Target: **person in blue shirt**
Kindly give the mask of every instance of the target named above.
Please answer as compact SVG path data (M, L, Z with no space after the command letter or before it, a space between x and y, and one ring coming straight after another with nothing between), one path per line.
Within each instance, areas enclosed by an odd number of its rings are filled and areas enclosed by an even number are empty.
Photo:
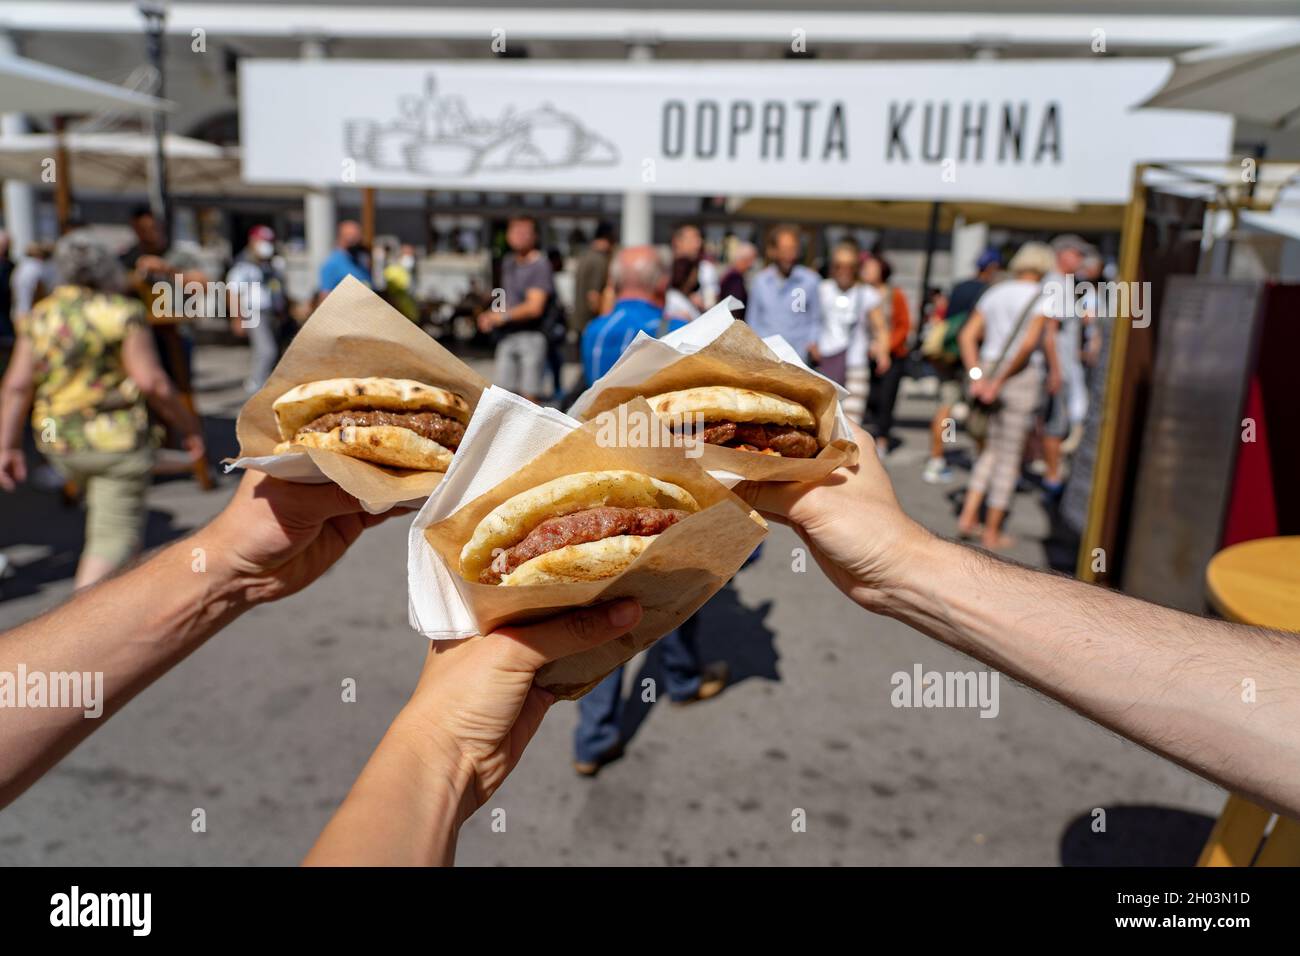
M685 325L687 321L680 319L665 319L661 303L666 286L667 274L657 250L649 245L623 248L611 265L610 280L615 289L616 301L612 311L591 321L584 330L581 340L581 350L584 372L588 385L607 373L641 330L655 339Z
M372 285L368 254L365 248L362 228L356 221L346 220L338 224L335 250L322 263L319 270L319 298L323 298L349 275L354 276L368 287Z
M641 330L656 339L686 324L684 320L664 319L661 303L667 283L667 273L657 250L650 246L624 247L611 266L611 279L617 300L612 311L589 322L581 338L582 361L588 384L608 372ZM594 776L603 765L622 756L623 744L621 737L623 665L619 667L579 701L579 721L575 734L575 770L582 776ZM726 686L727 672L725 662L720 661L701 666L696 645L697 617L692 617L658 643L668 697L675 703L688 703L714 697Z
M801 233L796 226L782 225L773 228L768 238L767 255L770 264L751 281L744 319L756 333L764 338L777 333L801 356L806 356L820 333L822 321L819 290L821 276L799 262L802 250Z

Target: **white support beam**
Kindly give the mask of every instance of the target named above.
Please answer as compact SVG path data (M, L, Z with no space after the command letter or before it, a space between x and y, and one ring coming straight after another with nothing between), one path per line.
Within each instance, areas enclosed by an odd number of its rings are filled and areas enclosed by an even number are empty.
M1096 29L1105 30L1108 53L1134 48L1180 50L1236 40L1292 26L1297 18L1244 15L1146 14L960 13L837 12L796 9L786 12L721 9L710 10L556 9L385 6L365 4L348 7L271 3L174 2L169 6L168 31L180 36L202 28L209 36L299 38L306 34L336 37L474 39L489 35L492 27L505 27L513 38L525 40L592 40L625 41L648 38L663 42L788 43L793 29L805 30L809 45L869 43L882 46L986 45L992 41L1011 47L1088 46ZM49 2L45 0L16 0L0 6L0 26L19 31L82 33L140 33L140 19L134 2Z

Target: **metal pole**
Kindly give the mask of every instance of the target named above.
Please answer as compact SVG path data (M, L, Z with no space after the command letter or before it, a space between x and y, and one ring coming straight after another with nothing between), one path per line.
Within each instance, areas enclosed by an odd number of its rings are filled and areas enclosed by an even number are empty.
M927 299L932 266L932 259L936 247L940 218L941 203L935 201L931 207L926 240L925 252L917 310L917 318L914 324L919 329L919 324L923 319Z
M166 129L165 113L156 110L151 112L151 130L154 137L154 151L150 165L149 193L151 210L163 229L166 242L170 242L173 227L167 186L164 142ZM165 3L154 0L142 0L137 7L145 20L147 57L156 77L152 95L160 99L165 97L165 81L163 57L163 39L166 17Z

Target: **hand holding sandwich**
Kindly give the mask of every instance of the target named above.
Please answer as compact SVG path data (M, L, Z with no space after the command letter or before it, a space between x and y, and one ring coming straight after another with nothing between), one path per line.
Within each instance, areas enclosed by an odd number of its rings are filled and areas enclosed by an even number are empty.
M411 865L452 864L459 827L491 797L517 763L555 698L532 683L537 671L548 662L595 647L629 632L641 618L641 608L632 600L582 609L527 626L505 627L486 635L461 641L433 642L413 697L395 719L348 796L307 857L308 865Z
M866 436L854 432L863 452L856 468L841 468L817 483L746 483L735 490L766 517L794 526L832 582L864 608L893 617L999 670L1118 733L1258 803L1288 815L1300 815L1300 773L1294 771L1300 743L1300 696L1287 691L1300 681L1300 644L1295 635L1201 618L1057 575L1029 569L936 537L904 515ZM1249 704L1241 696L1242 675L1268 674L1268 691Z

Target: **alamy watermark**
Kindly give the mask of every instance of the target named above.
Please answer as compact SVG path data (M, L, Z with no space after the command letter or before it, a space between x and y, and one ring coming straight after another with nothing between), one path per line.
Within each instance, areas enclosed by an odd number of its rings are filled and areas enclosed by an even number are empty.
M924 671L921 663L915 663L911 672L897 671L891 677L891 704L896 708L978 708L980 718L995 718L1000 711L1000 674L996 671Z
M1092 311L1096 314L1116 317L1129 316L1133 328L1147 328L1151 321L1150 311L1152 294L1150 282L1099 281L1077 280L1072 274L1066 276L1064 281L1054 280L1045 283L1042 290L1048 301L1048 314L1054 317L1071 317L1082 318L1085 311ZM1091 304L1085 307L1084 300Z
M683 448L685 458L698 458L703 454L706 419L703 413L663 416L637 411L629 411L626 405L620 405L617 409L603 413L597 418L598 424L595 438L598 446L608 448Z
M0 709L16 709L37 708L82 710L85 719L96 719L102 715L104 702L103 686L104 672L65 672L29 671L24 663L19 663L16 672L0 671Z
M253 328L259 325L263 292L260 282L185 281L183 274L175 274L170 281L156 281L151 288L151 310L156 319L201 318L206 317L225 318L239 318L241 328Z

